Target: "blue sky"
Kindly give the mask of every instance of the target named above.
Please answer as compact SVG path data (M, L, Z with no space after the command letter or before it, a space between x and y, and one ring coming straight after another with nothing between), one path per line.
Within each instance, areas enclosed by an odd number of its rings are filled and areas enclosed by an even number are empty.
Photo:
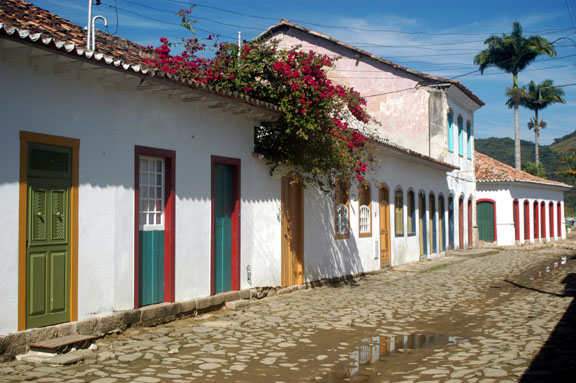
M538 34L556 43L557 57L553 59L546 57L539 58L519 75L519 85L551 79L558 85L576 83L576 0L492 0L478 1L462 0L348 1L341 0L321 1L219 0L215 1L203 0L193 10L192 16L199 19L195 26L199 38L211 33L219 34L222 40L235 40L239 30L245 40L249 40L283 18L349 43L397 63L433 75L449 78L472 72L478 68L473 63L473 57L485 47L483 41L492 34L510 33L513 20L521 21L525 35ZM175 12L195 2L187 0L101 0L101 6L93 6L93 15L100 14L107 18L109 31L144 45L157 45L160 37L169 37L177 40L189 33L178 25L180 21ZM476 72L458 78L487 104L475 114L475 132L477 137L513 137L514 125L513 111L505 105L505 88L512 85L512 76L496 69L487 69L482 76ZM539 114L549 125L541 133L540 140L541 144L551 144L553 139L576 131L576 86L564 87L566 103L549 107ZM35 5L53 12L82 26L86 25L88 0L31 0ZM533 141L535 135L525 126L532 115L531 111L520 109L521 138ZM118 30L116 22L116 6L118 10ZM100 22L96 27L104 29Z

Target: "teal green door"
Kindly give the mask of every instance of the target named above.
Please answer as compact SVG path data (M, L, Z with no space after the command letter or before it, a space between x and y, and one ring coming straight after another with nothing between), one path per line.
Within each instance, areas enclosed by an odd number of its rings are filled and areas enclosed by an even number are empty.
M164 226L165 190L165 180L164 159L160 158L142 156L139 160L139 208L140 212L139 221L139 305L143 306L163 302L164 298L164 246L165 230Z
M27 293L26 324L27 328L46 326L66 322L70 319L69 303L70 271L69 205L69 182L60 180L40 179L34 179L28 178L27 254Z
M214 166L214 255L214 293L224 292L231 290L232 284L232 217L235 206L235 202L233 196L233 185L234 167L230 165L216 164Z
M494 218L494 206L493 202L487 201L482 201L477 203L477 219L479 234L479 239L483 241L494 242L495 225Z

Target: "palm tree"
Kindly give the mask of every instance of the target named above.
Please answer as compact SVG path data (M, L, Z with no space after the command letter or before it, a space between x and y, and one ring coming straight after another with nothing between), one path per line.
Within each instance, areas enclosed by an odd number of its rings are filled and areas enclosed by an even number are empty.
M542 120L538 121L537 117L533 117L527 124L527 125L530 130L534 129L535 139L535 164L538 165L539 163L539 145L538 141L540 130L546 128L547 124L544 120Z
M540 55L556 56L556 52L553 45L545 38L538 36L532 36L525 38L522 33L522 28L519 22L515 21L513 24L513 29L511 35L503 34L501 37L494 35L483 41L489 47L474 57L474 63L478 65L481 73L487 68L493 66L513 75L513 82L512 93L518 89L518 73L523 70ZM513 105L514 109L515 129L515 165L516 169L521 169L520 144L520 133L518 113L518 103L516 98Z
M566 103L566 101L561 97L564 96L564 91L560 88L554 87L553 80L548 79L538 84L531 80L527 87L523 87L519 103L522 106L534 111L534 116L528 123L528 127L530 130L534 129L535 137L535 162L537 166L539 162L539 148L538 141L540 129L546 128L547 125L545 121L539 119L539 110L544 109L550 105L556 103Z

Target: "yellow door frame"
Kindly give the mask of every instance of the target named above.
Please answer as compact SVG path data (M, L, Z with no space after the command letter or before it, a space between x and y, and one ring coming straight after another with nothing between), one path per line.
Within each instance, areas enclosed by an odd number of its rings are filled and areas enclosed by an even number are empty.
M26 330L26 309L27 283L26 262L27 208L27 199L28 185L27 181L28 159L28 144L31 142L56 146L68 147L72 149L72 182L70 192L70 305L70 321L77 321L78 315L78 206L79 152L80 140L71 138L24 131L20 131L20 176L19 199L19 220L18 229L19 233L18 244L18 331Z

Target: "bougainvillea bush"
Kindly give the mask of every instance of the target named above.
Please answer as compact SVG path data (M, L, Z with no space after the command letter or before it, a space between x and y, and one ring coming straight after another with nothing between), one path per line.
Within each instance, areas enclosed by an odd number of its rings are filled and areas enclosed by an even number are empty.
M338 178L363 180L367 170L368 154L366 150L366 134L350 127L349 121L356 120L362 124L366 124L371 120L365 109L366 101L354 90L334 83L327 77L327 69L334 65L335 59L311 51L305 52L296 47L289 49L279 49L277 41L253 41L242 46L238 55L238 45L226 43L215 44L215 51L210 59L205 57L206 46L196 38L185 40L181 55L172 55L173 45L163 37L160 46L154 49L154 57L147 60L147 64L154 69L224 89L244 94L277 105L281 111L281 117L275 122L265 124L255 129L255 146L257 152L263 154L272 166L272 171L296 171L306 183L312 182L322 185L324 181Z

